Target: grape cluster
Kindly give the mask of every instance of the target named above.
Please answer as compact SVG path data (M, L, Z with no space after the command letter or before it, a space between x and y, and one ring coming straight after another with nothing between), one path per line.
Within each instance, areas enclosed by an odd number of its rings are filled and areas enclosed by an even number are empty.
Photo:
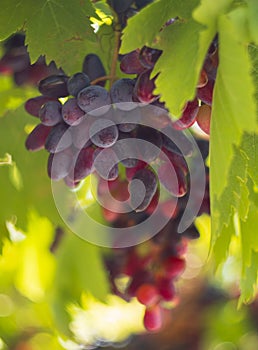
M193 224L182 234L178 234L177 228L185 203L182 198L177 205L171 200L163 202L161 208L161 215L169 215L170 219L166 226L156 235L150 240L139 245L132 247L112 250L112 253L106 255L104 260L108 270L113 293L128 301L132 298L135 298L146 307L143 323L146 329L151 332L160 330L165 320L166 310L174 306L178 303L179 299L176 287L176 282L186 267L185 256L187 249L188 240L198 238L199 234ZM134 225L143 218L134 213L130 213L123 216L119 216L113 224L116 226L125 225Z
M104 218L114 227L129 227L145 220L156 210L162 187L172 195L172 199L166 200L159 207L160 215L167 218L168 223L158 234L145 243L129 248L112 249L112 253L105 257L105 262L109 272L113 292L127 300L136 297L146 308L144 319L146 330L155 331L162 327L164 310L177 301L175 283L184 270L187 239L198 237L198 233L192 224L181 236L176 231L186 205L189 187L189 168L185 157L191 157L193 150L191 142L184 144L184 153L173 140L181 137L185 141L182 131L196 122L208 134L212 97L212 91L216 75L216 62L217 48L214 40L214 49L210 48L197 86L195 99L187 103L178 121L171 121L168 110L154 93L156 76L151 76L154 65L162 54L162 51L145 46L121 57L120 67L123 73L134 75L132 79L124 78L115 81L109 91L105 88L106 73L100 58L93 53L86 56L82 66L82 70L69 77L63 72L49 76L39 82L38 88L41 95L30 99L25 103L25 108L28 113L37 118L39 122L26 139L26 148L31 151L44 149L49 152L47 169L49 177L55 181L63 180L68 187L75 188L90 174L94 174L98 180L98 198L101 204ZM207 173L207 188L198 215L209 210L208 168ZM207 141L201 150L207 157ZM125 277L127 283L121 283ZM166 25L173 25L174 21Z
M34 151L44 148L49 152L48 165L48 174L52 180L59 180L63 179L68 186L73 187L79 184L84 178L93 173L99 177L99 193L103 182L115 181L119 177L118 162L125 168L127 180L138 180L143 183L146 191L144 197L141 202L141 193L135 181L130 183L131 207L137 211L145 211L158 197L159 189L157 177L152 168L152 163L158 167L157 173L160 182L173 196L181 197L186 194L188 187L188 166L179 148L167 135L176 133L181 134L173 126L166 110L160 109L157 97L152 95L154 80L149 78L150 70L145 70L135 79L122 78L116 81L108 92L103 86L104 81L100 78L106 74L98 56L92 54L85 56L82 72L78 72L69 77L63 74L50 76L40 81L38 88L42 95L29 99L25 105L26 111L41 121L32 131L26 139L27 150ZM144 56L146 62L154 62L159 54L154 50L151 54L147 48L148 55ZM186 155L190 155L192 151L190 146Z
M16 33L11 36L5 41L3 45L4 53L0 60L0 74L11 75L13 76L13 79L16 85L20 86L27 85L32 85L37 86L38 82L42 79L50 75L57 74L62 74L62 70L57 68L55 63L52 60L49 65L47 65L43 56L40 56L35 63L31 64L29 54L25 45L25 35L22 33Z

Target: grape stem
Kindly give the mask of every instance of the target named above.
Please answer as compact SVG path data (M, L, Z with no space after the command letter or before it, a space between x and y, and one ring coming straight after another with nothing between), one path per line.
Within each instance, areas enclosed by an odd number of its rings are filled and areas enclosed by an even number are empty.
M116 23L114 30L114 48L113 55L111 63L110 74L111 78L110 79L110 89L116 78L116 67L118 59L119 51L121 40L121 29L119 25L119 28L117 24Z
M107 80L112 80L110 79L116 80L120 79L116 76L108 75L106 75L98 78L95 78L97 79L91 81L90 83L91 85L95 85L99 82Z

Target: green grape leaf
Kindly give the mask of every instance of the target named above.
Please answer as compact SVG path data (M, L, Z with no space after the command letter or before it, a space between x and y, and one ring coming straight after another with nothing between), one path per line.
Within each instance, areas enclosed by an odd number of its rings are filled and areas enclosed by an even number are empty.
M54 202L51 189L51 182L47 175L46 167L47 161L47 153L43 150L39 152L35 153L27 151L25 147L25 140L27 136L25 130L27 125L35 126L38 122L37 118L31 117L21 107L14 111L10 112L4 117L0 119L0 147L3 153L9 153L15 163L18 170L18 177L14 174L10 175L9 167L0 167L0 181L3 185L0 189L1 202L5 204L1 206L0 217L0 231L2 236L6 231L5 222L13 217L17 217L17 226L26 231L28 209L33 208L40 216L47 217L55 225L63 225L63 222L59 215Z
M2 6L0 25L0 39L4 39L14 32L22 29L26 31L26 41L32 62L35 61L41 55L45 55L47 62L53 60L64 69L70 70L77 62L81 60L80 53L87 47L87 43L94 40L94 34L89 17L95 15L94 8L89 0L62 1L60 0L44 0L34 1L30 0L22 1L4 0Z
M54 276L55 266L55 260L49 249L53 238L53 227L50 221L46 218L41 218L34 212L30 212L28 219L28 227L25 239L17 243L16 247L19 253L18 257L16 274L14 283L19 292L34 302L38 302L43 300L52 285Z
M226 260L228 256L237 252L241 269L238 274L241 296L238 303L250 301L258 287L257 276L253 273L258 270L257 260L254 256L258 251L258 240L254 232L256 232L258 211L258 198L256 180L257 174L253 175L253 167L257 157L258 134L245 133L239 146L234 148L234 156L229 170L228 177L227 186L220 197L215 199L213 203L214 207L212 219L213 223L212 247L212 251L215 261L217 267ZM231 253L229 247L234 240L235 250Z
M232 180L228 175L231 164L238 164L233 162L234 145L239 146L244 131L254 132L257 128L256 119L256 106L254 98L254 87L251 72L251 63L246 44L239 40L237 26L233 13L231 16L221 16L219 23L219 35L220 39L219 58L220 62L217 75L215 87L211 128L210 153L211 175L210 174L212 215L214 215L213 224L213 232L217 233L217 228L227 222L227 218L230 212L225 209L225 205L228 209L232 199L231 192L237 190L231 186ZM227 196L223 202L223 209L221 200L222 196ZM219 212L223 219L217 217L216 212ZM235 171L235 177L238 173L237 167Z
M59 327L66 333L68 332L68 326L69 316L67 312L69 305L74 302L79 303L83 292L89 293L101 301L105 301L109 290L107 278L101 259L101 250L100 248L81 239L78 236L69 234L65 238L57 253L57 268L55 282L55 289L51 297L51 301Z
M137 48L141 48L142 46L147 45L151 46L156 36L167 21L172 18L178 17L182 18L187 19L191 18L191 14L194 7L198 5L199 1L197 0L191 0L179 1L173 0L169 1L165 0L160 0L155 2L154 2L140 11L139 13L128 20L128 24L124 30L122 37L122 43L120 51L123 55L124 54L131 51Z
M35 93L35 88L29 87L19 87L15 86L13 82L11 77L7 76L0 76L0 117L2 117L9 110L14 110L20 106L29 98L33 96L35 96L36 92Z
M258 20L257 22L258 14L258 4L256 0L247 0L248 7L249 25L250 32L252 40L253 41L257 44L258 44Z
M198 45L199 33L203 26L192 20L189 21L176 23L165 28L160 34L158 38L158 43L157 47L163 51L162 54L154 68L153 75L159 73L155 83L157 87L153 93L161 95L161 101L165 101L167 107L173 115L179 117L186 102L186 101L194 99L196 92L196 86L198 81L199 71L196 69L198 56Z

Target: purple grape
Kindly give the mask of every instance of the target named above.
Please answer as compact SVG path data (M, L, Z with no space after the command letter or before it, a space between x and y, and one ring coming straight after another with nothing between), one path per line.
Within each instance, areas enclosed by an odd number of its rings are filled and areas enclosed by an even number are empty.
M9 71L10 69L12 73L19 73L28 68L30 64L30 60L29 55L25 47L18 47L20 48L15 48L3 55L3 56L0 61L1 65L8 67Z
M74 126L70 128L70 129L72 136L72 141L75 147L80 150L81 149L87 147L92 144L91 139L90 141L89 131L91 124L97 119L87 115L86 116L78 126Z
M13 49L16 48L20 47L24 47L25 41L25 35L22 33L15 33L6 39L3 46L4 46L5 51L8 52Z
M57 124L62 121L62 113L61 115L62 104L58 101L48 101L43 105L39 111L39 117L41 121L41 123L47 126L53 126Z
M77 99L75 98L71 98L67 100L62 107L62 117L66 124L71 125L75 126L78 125L82 122L84 115L85 117L85 112L79 108L81 107L78 106Z
M140 51L139 49L133 51L128 53L129 54L124 55L121 61L120 66L121 71L127 74L138 74L142 73L145 69L141 64L139 59L139 55Z
M147 69L152 69L160 56L162 53L162 51L157 49L149 48L151 47L144 46L141 50L139 54L139 60L141 64L141 65Z
M107 148L113 146L117 140L119 135L117 126L111 121L106 119L99 119L93 123L90 128L89 133L92 143L99 147L103 148Z
M177 121L173 122L173 127L178 130L182 130L190 127L196 120L197 114L198 114L199 106L198 100L196 97L193 101L189 101L186 105L183 112L182 116Z
M89 86L80 91L77 97L77 102L80 108L85 112L91 115L95 116L99 116L105 114L110 108L111 100L108 91L103 88L104 87L96 86Z
M91 146L81 149L75 162L75 164L74 169L70 172L69 176L75 183L82 180L92 173L93 169L93 162L94 158L93 157L95 149L92 145Z
M137 129L136 133L135 138L138 139L145 141L140 143L140 147L139 151L144 161L148 162L149 163L157 158L160 153L160 150L162 146L163 142L161 134L159 131L149 127L143 126L139 126ZM153 145L153 147L150 146Z
M49 154L47 167L48 175L52 180L57 181L62 179L66 177L68 174L72 165L72 159L73 161L72 152L69 152L69 148L65 150L57 153L51 153Z
M170 193L176 197L181 197L185 195L187 191L188 186L187 185L187 180L186 176L181 167L175 166L174 164L174 171L170 171L172 170L171 165L169 162L165 162L159 167L158 172L158 177L160 182L167 190Z
M51 101L56 101L56 99L51 98L44 96L36 96L38 97L31 98L27 100L24 106L25 110L30 114L33 115L31 116L39 117L39 111L40 109L46 102Z
M138 163L139 149L138 145L129 133L125 133L121 132L119 134L119 138L117 142L112 148L115 152L120 162L127 168L134 168Z
M135 4L138 10L139 9L140 9L144 7L153 2L153 0L135 0Z
M112 103L115 104L118 109L126 111L130 111L136 107L136 104L134 103L132 98L135 84L135 80L130 79L126 78L122 78L122 79L117 80L112 86L110 90L110 95Z
M67 85L68 77L65 75L51 75L40 81L39 84L38 88L42 95L55 98L65 97L69 95L69 93L67 89Z
M111 181L116 179L119 175L118 170L118 159L116 154L111 148L107 148L102 150L100 149L96 149L94 155L94 167L99 176L106 180L107 180Z
M67 83L67 87L69 94L74 96L75 97L77 96L80 91L84 88L89 86L90 84L90 78L85 73L81 72L80 72L73 75L68 79Z
M157 179L155 175L151 170L145 168L136 172L132 180L129 185L130 198L130 202L133 209L137 212L144 211L149 205L152 199L156 192L157 188Z
M90 81L92 81L102 77L106 75L106 72L104 67L100 59L97 55L92 53L87 55L84 60L83 65L82 71L89 77ZM105 81L101 81L96 84L104 87L105 85Z
M54 126L53 126L46 140L45 147L48 152L53 153L60 152L69 147L72 143L72 139L71 134L69 128L69 126L63 122L62 122L58 124Z
M51 130L51 127L43 125L44 124L38 124L32 131L28 136L25 143L27 150L32 151L37 151L44 148L46 140Z
M108 4L113 8L115 12L120 14L128 10L132 4L134 0L108 0Z
M118 125L118 129L122 132L129 133L134 130L137 126L137 124L131 123L122 123Z
M147 70L140 74L135 85L134 92L134 94L140 102L144 103L148 103L148 104L153 102L160 97L153 94L153 90L155 89L155 80L157 76L153 77L155 78L150 79L151 70Z
M212 104L213 93L214 87L214 81L210 80L208 80L208 82L204 87L200 88L197 89L197 96L200 100L206 104L211 106Z

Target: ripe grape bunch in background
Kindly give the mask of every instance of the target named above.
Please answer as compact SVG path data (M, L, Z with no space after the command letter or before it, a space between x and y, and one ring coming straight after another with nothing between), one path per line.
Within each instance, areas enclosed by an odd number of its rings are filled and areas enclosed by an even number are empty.
M89 176L93 175L97 180L97 199L100 203L103 217L108 225L115 228L126 228L142 223L157 211L166 223L152 238L140 244L129 244L122 248L115 241L112 248L102 257L109 275L112 292L128 301L135 297L145 306L144 327L149 331L157 331L162 327L168 311L178 302L176 283L185 268L185 257L188 240L198 238L199 234L192 222L183 233L178 233L178 227L188 201L191 188L190 164L194 150L193 146L184 135L184 130L191 128L192 134L201 153L204 163L208 155L208 138L210 127L213 89L216 77L218 62L218 52L217 37L215 37L207 53L196 89L196 97L185 105L180 118L176 120L172 118L161 96L155 94L155 81L158 75L152 77L152 71L162 54L161 50L145 46L124 55L117 55L117 61L123 74L128 76L120 79L108 75L99 56L93 52L82 58L82 70L69 76L52 62L48 67L40 57L44 70L31 82L37 85L40 95L26 100L25 110L32 116L38 119L38 124L27 137L25 146L30 152L45 149L48 153L47 172L52 181L63 181L71 191L77 191ZM205 166L206 178L206 187L200 198L196 197L197 216L209 211L209 170ZM111 1L111 5L117 13L121 27L126 26L127 18L133 14L130 6L133 2L124 1L125 8L120 9L118 3ZM18 48L25 50L21 55L22 59L27 57L23 36L14 36L6 47L6 55L11 55ZM24 70L31 71L33 66L27 64L17 71L17 54L15 62L9 69L15 74L15 81L21 81ZM179 18L173 18L163 26L173 26ZM140 1L136 1L136 8L141 9ZM3 71L5 60L3 56L1 66ZM179 140L185 143L183 152ZM121 285L121 281L126 275L126 282Z

